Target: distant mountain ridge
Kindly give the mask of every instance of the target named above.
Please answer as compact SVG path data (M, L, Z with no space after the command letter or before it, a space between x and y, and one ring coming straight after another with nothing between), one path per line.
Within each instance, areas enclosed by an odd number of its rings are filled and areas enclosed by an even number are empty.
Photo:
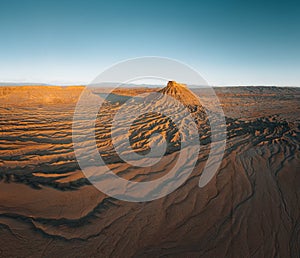
M32 83L28 82L24 83L12 82L0 82L0 86L51 86L51 84L41 83Z

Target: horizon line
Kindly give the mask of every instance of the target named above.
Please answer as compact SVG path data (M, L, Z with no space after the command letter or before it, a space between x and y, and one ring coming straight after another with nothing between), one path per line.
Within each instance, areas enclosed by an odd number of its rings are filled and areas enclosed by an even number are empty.
M94 84L86 83L56 83L28 82L16 82L8 81L10 82L0 81L0 87L4 87L23 86L55 86L59 87L63 86L67 87L68 86L91 86ZM206 85L186 84L190 87L192 86L203 87L288 87L292 88L296 87L300 87L300 84L299 86L295 85L285 85L263 84L238 84L216 85ZM139 84L135 83L130 83L110 82L105 82L105 84L117 84L131 86L139 86L162 87L166 85L160 84L149 84L143 83Z

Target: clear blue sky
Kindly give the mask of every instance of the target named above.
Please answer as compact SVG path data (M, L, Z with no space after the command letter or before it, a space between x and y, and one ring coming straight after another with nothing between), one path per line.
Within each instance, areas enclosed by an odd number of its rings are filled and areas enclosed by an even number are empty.
M141 56L164 56L182 61L197 69L210 84L217 85L289 85L300 86L300 1L230 1L216 1L212 0L202 1L140 1L75 1L44 1L0 0L0 81L16 81L72 83L90 82L106 67L125 59Z

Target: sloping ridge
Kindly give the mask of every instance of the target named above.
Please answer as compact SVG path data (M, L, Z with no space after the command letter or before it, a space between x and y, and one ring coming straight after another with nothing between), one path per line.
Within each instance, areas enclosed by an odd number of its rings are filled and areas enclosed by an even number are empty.
M181 84L174 81L169 81L166 87L158 91L161 93L166 94L176 99L182 103L184 105L188 107L201 106L201 105L196 95L190 90L188 88L185 84Z
M118 127L111 130L121 136L115 139L115 146L124 146L124 137L128 138L131 145L123 149L125 153L130 153L132 148L138 153L142 154L150 151L149 140L151 137L155 145L159 146L165 142L160 136L152 136L159 133L167 141L167 148L166 153L170 154L180 149L181 143L188 141L188 136L193 133L186 128L191 128L190 124L191 118L195 123L198 133L201 133L201 138L205 139L209 137L209 127L206 114L198 99L185 85L177 83L173 81L169 81L167 86L155 93L147 95L144 99L133 99L127 104L123 106L122 114L119 118ZM103 156L106 162L111 163L120 162L111 142L110 134L105 132L110 132L112 122L114 115L107 117L108 109L113 110L109 107L105 106L100 110L97 122L98 131L100 136L96 135L97 142L99 151ZM132 114L141 114L132 124L131 118ZM185 128L185 132L180 132L178 128ZM123 133L123 128L130 128L129 132L125 129ZM186 117L188 113L192 116L190 118ZM183 110L182 106L186 106ZM172 98L167 98L168 95Z

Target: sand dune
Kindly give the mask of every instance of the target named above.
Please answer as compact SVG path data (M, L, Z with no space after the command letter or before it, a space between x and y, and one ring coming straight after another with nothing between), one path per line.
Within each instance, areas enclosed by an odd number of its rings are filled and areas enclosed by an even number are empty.
M226 115L227 141L225 155L217 174L205 188L198 188L198 182L210 150L210 127L203 105L214 107L213 98L207 98L207 103L199 103L193 94L199 94L206 89L196 89L192 92L185 86L172 82L159 92L171 95L188 107L197 125L201 146L197 163L193 173L181 187L166 197L146 203L133 203L116 200L98 191L84 176L75 158L72 141L72 122L74 106L83 88L29 87L0 87L0 177L0 216L1 238L0 256L67 257L236 257L300 257L300 193L299 162L300 122L298 116L300 105L300 90L296 88L272 88L260 87L215 89ZM135 181L148 181L161 177L171 169L178 155L181 139L175 126L168 118L151 112L136 120L127 136L136 152L141 154L149 152L149 138L153 132L159 132L169 141L166 156L152 168L136 168L122 161L113 148L110 131L112 119L129 96L136 95L124 89L118 91L103 105L96 124L96 140L99 152L113 171L121 177ZM89 142L93 139L86 139L86 144L82 146L83 154L89 156ZM140 89L139 93L157 91ZM80 133L80 124L75 130ZM93 94L104 94L97 90Z

